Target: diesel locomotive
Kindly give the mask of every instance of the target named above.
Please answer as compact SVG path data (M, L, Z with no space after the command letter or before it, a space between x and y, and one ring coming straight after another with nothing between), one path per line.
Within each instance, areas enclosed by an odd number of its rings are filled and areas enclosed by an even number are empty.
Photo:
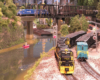
M64 45L59 44L59 46L56 46L55 55L55 57L57 61L60 73L63 74L72 74L74 71L74 61L73 52L67 47L69 46L67 46L63 44Z
M88 59L88 48L90 48L95 42L95 40L93 38L93 32L89 32L91 33L88 33L80 37L76 40L77 44L77 52L76 50L77 54L77 59L80 60L84 60Z
M88 44L85 42L77 42L77 53L76 51L77 55L77 59L80 60L84 60L88 59Z

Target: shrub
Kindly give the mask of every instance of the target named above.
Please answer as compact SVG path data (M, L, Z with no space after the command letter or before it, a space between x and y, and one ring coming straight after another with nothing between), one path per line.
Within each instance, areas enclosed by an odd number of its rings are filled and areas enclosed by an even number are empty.
M42 29L46 27L46 25L42 25L38 24L37 27L37 28Z
M98 10L98 14L96 16L99 20L100 18L100 2L99 0L97 8Z
M76 16L71 19L70 26L69 30L72 32L73 32L77 31L82 30L86 31L88 27L89 23L87 21L85 16L83 14L82 17L78 17L80 16L78 15Z
M25 6L21 6L20 9L25 9Z
M5 15L6 11L8 8L7 6L3 6L2 9L3 14Z
M16 21L13 21L12 24L12 26L15 26L16 25Z
M17 18L18 17L14 16L11 18L14 19L17 23Z
M3 16L1 8L0 9L0 18Z
M5 15L9 18L11 18L13 14L11 10L6 10Z
M4 5L3 2L0 1L0 7L1 9Z
M65 35L69 34L68 29L68 25L67 24L63 24L62 26L61 24L61 28L60 31L62 36L67 36Z

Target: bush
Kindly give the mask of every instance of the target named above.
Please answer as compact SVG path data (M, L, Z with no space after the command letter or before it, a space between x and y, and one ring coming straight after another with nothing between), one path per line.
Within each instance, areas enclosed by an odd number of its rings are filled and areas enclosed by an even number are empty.
M96 16L99 20L100 18L100 2L99 0L97 8L98 10L98 14Z
M20 9L25 9L25 6L21 6Z
M65 35L69 34L68 29L68 25L67 24L63 24L62 26L61 24L61 28L60 31L62 36L67 36Z
M13 21L12 24L13 28L16 24L16 21Z
M81 30L87 31L87 30L89 23L87 21L85 16L83 14L82 17L78 17L80 16L78 15L76 16L71 19L70 26L69 30L72 32L78 31Z
M9 18L11 18L13 14L11 10L6 10L5 15Z
M46 28L48 26L46 25L42 25L38 24L37 27L37 28L42 29Z
M8 8L7 6L3 6L2 9L3 14L5 15L6 11Z
M3 16L1 8L0 9L0 18Z
M18 17L14 16L11 18L14 19L17 23L17 18Z
M0 7L1 9L4 5L3 2L0 1Z

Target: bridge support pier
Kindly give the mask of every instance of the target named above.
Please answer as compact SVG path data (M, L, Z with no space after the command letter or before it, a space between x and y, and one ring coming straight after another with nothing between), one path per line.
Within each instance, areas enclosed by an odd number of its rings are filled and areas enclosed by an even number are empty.
M33 21L27 21L27 30L26 39L33 39Z

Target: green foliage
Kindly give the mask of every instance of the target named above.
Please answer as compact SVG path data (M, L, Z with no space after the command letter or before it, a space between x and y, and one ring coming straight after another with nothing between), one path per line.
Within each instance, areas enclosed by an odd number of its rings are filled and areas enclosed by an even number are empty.
M78 5L84 6L82 5L87 6L96 6L97 4L97 0L78 0Z
M0 19L3 15L0 7Z
M3 2L0 1L0 7L1 9L4 5Z
M76 16L72 18L70 23L69 32L73 32L81 30L87 31L87 30L89 23L87 21L85 16L83 14L82 17L79 17L79 15L76 15Z
M42 29L46 28L48 26L43 24L39 24L38 23L37 28Z
M2 9L3 14L5 15L6 14L6 10L9 8L7 6L3 6Z
M25 6L21 6L20 9L25 9Z
M99 20L100 18L100 2L99 0L97 8L98 10L98 14L96 16Z
M61 28L60 31L62 36L67 36L65 35L69 34L68 29L68 25L66 24L62 25L61 24Z
M52 25L51 19L52 21L51 17L50 19L46 18L46 21L49 27L50 26Z
M13 15L12 19L15 19L13 20L17 22L18 20L16 16L14 16Z
M37 26L39 24L39 20L38 19L34 19L33 23L34 22Z
M11 17L16 15L17 11L16 12L17 7L16 6L13 2L12 0L6 0L6 4L4 6L4 0L0 0L0 7L2 10L3 15L9 18L11 18Z
M5 15L9 18L11 18L13 14L14 13L10 10L6 10Z
M78 0L78 5L83 5L84 0Z
M35 5L33 5L33 9L36 9Z

